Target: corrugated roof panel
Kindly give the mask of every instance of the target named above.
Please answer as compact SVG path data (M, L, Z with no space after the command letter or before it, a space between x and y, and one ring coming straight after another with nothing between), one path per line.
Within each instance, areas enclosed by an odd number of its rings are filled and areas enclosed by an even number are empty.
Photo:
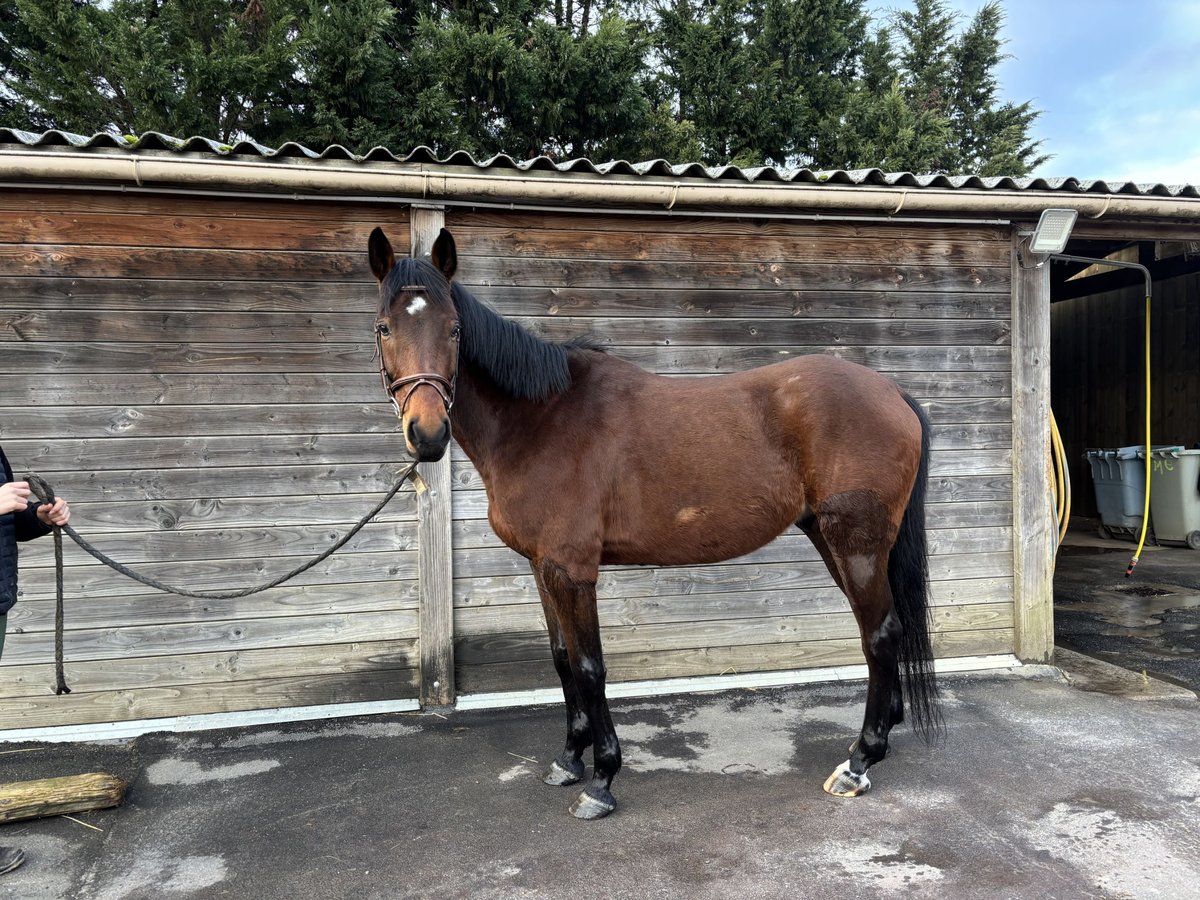
M632 163L622 160L597 163L583 157L559 162L545 156L519 161L503 153L478 161L467 151L456 151L443 158L424 145L401 157L380 146L362 154L356 154L341 145L332 145L318 152L292 141L274 149L246 139L231 145L200 137L182 139L150 131L134 139L104 133L88 136L53 130L39 134L0 126L0 152L9 144L27 148L77 149L83 151L140 151L201 154L224 158L251 156L262 159L304 158L314 161L387 162L409 165L436 165L474 168L483 171L506 170L634 177L668 177L680 179L737 180L753 183L764 182L999 191L1027 191L1154 196L1174 198L1200 198L1197 186L1063 178L922 174L907 172L885 172L877 168L822 171L765 166L743 169L736 166L706 167L698 163L672 164L660 159Z

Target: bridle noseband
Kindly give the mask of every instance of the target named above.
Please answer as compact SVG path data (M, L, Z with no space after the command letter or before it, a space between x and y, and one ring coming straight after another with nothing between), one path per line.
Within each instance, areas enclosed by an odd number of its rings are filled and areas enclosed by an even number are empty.
M455 374L449 379L435 373L420 373L392 379L385 366L382 347L382 334L377 328L375 332L376 354L379 360L381 383L393 406L398 417L402 418L407 405L416 389L423 384L433 387L438 393L445 407L446 413L450 413L454 403L457 374L457 358ZM398 293L406 291L425 291L426 287L419 285L408 285L400 289ZM408 389L404 394L403 400L396 400L396 390L407 385Z

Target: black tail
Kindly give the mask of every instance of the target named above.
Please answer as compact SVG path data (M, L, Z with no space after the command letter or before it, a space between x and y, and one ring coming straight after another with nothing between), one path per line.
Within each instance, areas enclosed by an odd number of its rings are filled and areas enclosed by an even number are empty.
M925 503L928 474L931 426L926 414L912 398L905 394L904 399L920 419L922 435L919 469L888 563L888 574L895 611L903 628L899 656L902 681L913 728L923 736L930 739L940 731L942 724L929 630L928 611L928 567L925 516Z

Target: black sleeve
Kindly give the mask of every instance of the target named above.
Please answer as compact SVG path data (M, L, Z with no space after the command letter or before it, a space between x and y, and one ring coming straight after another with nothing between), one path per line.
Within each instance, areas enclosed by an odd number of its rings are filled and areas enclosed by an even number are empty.
M45 524L36 516L36 509L41 505L40 501L34 501L29 504L25 510L13 513L16 540L21 541L26 541L46 535L52 531L52 527Z

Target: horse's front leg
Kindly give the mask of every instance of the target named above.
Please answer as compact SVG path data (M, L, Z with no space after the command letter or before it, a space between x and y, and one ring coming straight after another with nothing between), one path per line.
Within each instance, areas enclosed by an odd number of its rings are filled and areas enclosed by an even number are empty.
M568 750L564 751L564 757L571 751L571 735L575 728L582 729L586 720L593 749L593 773L589 784L570 807L571 814L580 819L596 819L607 815L615 808L616 802L611 792L611 784L621 765L621 753L605 695L605 669L601 647L594 581L574 580L561 566L544 561L539 566L540 583L550 598L566 651L566 661L577 698L579 717L569 718ZM567 715L571 716L569 698Z
M547 784L557 786L569 785L581 781L585 774L585 765L582 759L583 753L592 742L592 733L588 717L582 706L570 664L566 641L559 619L554 599L545 584L538 566L534 565L532 569L541 600L549 635L554 666L562 684L567 718L567 736L563 751L551 765L543 780Z

